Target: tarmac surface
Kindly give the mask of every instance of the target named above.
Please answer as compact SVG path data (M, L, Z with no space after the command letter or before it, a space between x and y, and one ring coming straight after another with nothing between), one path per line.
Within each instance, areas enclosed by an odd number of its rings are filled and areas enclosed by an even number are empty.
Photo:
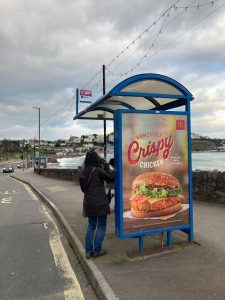
M96 292L99 299L144 299L158 300L165 299L172 300L225 299L225 206L201 202L194 203L194 242L187 243L187 235L179 231L172 232L173 244L172 248L167 248L166 240L162 242L161 234L148 235L144 237L144 252L140 256L139 249L139 240L135 238L121 239L115 235L115 227L113 207L115 203L111 203L111 213L108 219L106 236L104 242L104 247L109 253L104 256L89 260L85 259L84 240L87 224L87 219L82 216L82 204L83 196L78 183L44 177L33 172L33 169L16 172L12 176L31 185L45 203L49 205L64 229L79 260Z

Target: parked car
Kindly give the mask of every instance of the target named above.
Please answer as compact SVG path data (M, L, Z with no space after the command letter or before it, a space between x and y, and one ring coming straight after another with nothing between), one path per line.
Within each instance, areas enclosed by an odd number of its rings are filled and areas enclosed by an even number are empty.
M3 169L3 173L10 173L14 172L14 167L12 166L4 166Z
M17 168L19 168L19 169L24 167L23 164L19 164L18 163Z

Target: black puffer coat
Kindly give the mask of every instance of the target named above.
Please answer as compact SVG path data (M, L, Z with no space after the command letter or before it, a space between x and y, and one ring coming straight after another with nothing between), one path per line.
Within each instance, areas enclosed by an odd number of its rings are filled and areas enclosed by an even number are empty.
M113 172L109 173L100 167L96 167L94 171L91 176L91 179L89 183L86 192L86 188L89 176L93 168L94 167L87 167L82 170L80 177L80 183L81 189L84 194L84 204L85 216L89 217L92 216L100 216L105 215L110 213L110 209L105 190L104 181L109 182L114 182L114 176Z

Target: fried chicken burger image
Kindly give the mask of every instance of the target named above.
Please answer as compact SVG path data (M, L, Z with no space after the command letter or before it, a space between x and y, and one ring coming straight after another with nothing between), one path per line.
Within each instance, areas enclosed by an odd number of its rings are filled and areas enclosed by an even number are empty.
M180 211L182 207L182 203L184 199L182 192L182 188L179 181L173 176L169 174L158 172L147 172L136 177L132 184L132 197L130 198L131 208L131 216L138 218L157 217L170 215Z

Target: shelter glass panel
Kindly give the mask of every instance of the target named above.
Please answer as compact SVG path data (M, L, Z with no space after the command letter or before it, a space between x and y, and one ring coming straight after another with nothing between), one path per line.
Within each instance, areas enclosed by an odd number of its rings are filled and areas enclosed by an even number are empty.
M157 98L157 102L158 101L160 105L162 105L176 101L178 99L164 98Z
M155 106L151 101L146 99L147 98L142 97L138 97L124 96L115 96L111 98L110 97L110 101L114 100L119 101L121 101L130 105L135 109L142 110L142 109L147 110L149 110L155 108Z
M101 107L102 108L107 108L113 110L122 109L126 109L126 107L125 107L118 102L119 103L115 103L109 102L108 103L106 102L101 105L101 103L97 108Z
M113 117L113 114L109 112L107 112L100 110L96 110L98 111L92 111L85 113L85 116L84 114L83 118L90 119L97 119L101 120L106 119L111 119L112 121ZM82 118L82 117L83 116L79 117Z
M182 95L182 94L178 89L173 86L161 81L157 80L143 80L141 81L140 81L133 83L121 90L123 92L135 92L146 93L165 94L178 95Z

